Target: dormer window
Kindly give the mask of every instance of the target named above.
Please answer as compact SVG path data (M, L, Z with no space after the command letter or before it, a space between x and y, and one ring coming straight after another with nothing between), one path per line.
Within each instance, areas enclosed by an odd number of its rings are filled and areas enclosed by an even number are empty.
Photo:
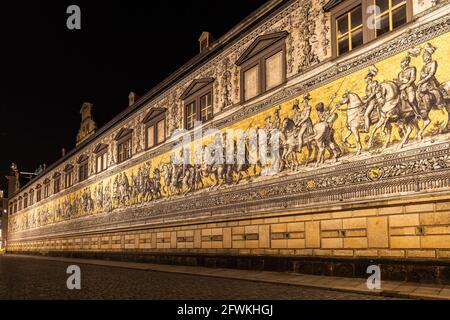
M64 186L66 189L71 187L72 186L74 182L73 165L69 164L65 166L64 173Z
M80 156L77 162L78 164L78 181L80 182L86 180L88 177L88 162L89 158L87 156L83 155L81 156Z
M212 87L214 82L214 78L195 79L188 87L181 96L181 98L184 102L185 107L184 118L185 128L188 130L194 128L195 121L200 121L203 123L207 122L213 119L213 94Z
M122 128L116 136L115 139L117 142L117 155L118 163L124 162L132 157L132 132L134 132L130 129Z
M145 134L146 148L149 149L154 147L166 141L166 108L152 108L143 120L143 123L145 127Z
M260 36L246 49L236 63L241 69L241 102L248 101L266 92L281 86L286 80L286 50L285 39L288 34L286 31Z
M104 144L100 144L95 148L94 152L96 155L96 172L98 173L102 172L107 169L108 165L108 152L107 154L108 149L108 145Z

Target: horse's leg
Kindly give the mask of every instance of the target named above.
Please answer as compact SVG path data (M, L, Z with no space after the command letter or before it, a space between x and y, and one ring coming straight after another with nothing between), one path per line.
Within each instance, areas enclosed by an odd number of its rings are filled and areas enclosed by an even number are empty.
M386 149L390 142L392 130L392 126L390 122L387 122L387 123L385 127L387 131L384 144L383 145L383 149Z
M325 149L323 145L321 144L318 146L319 150L318 157L315 167L317 167L324 162L324 157Z
M354 147L350 144L349 144L347 140L348 140L348 139L352 134L352 130L348 128L347 127L347 132L343 139L343 143L349 147Z
M357 154L357 156L361 154L362 150L362 147L358 130L356 127L352 127L351 130L351 132L354 136L356 140L357 150L356 156Z
M366 148L370 149L373 145L373 141L375 134L379 128L380 129L383 126L384 122L384 118L380 118L380 119L372 130L370 134L368 145L368 147Z
M431 119L429 118L429 114L427 114L426 118L423 119L423 125L421 129L420 129L418 133L418 137L419 141L422 141L423 139L423 135L425 130L431 122Z
M407 142L411 133L412 133L414 126L413 124L409 124L407 125L406 126L406 130L404 131L404 135L402 140L399 146L398 145L398 149L402 149ZM414 119L413 121L415 121Z

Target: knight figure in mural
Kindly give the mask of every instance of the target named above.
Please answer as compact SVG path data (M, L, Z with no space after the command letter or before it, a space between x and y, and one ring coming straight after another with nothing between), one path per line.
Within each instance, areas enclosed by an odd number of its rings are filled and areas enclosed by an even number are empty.
M410 65L411 57L408 55L401 60L401 70L398 75L397 82L400 92L403 105L406 105L413 109L413 111L418 118L422 118L421 117L416 97L416 86L415 84L417 71L416 67Z
M379 102L380 96L380 85L378 81L373 78L378 74L378 70L375 66L371 66L368 71L367 76L366 74L365 80L367 84L365 93L366 95L363 99L363 103L365 104L364 121L364 131L368 134L371 121L372 112L375 110L379 113L378 105L380 101Z

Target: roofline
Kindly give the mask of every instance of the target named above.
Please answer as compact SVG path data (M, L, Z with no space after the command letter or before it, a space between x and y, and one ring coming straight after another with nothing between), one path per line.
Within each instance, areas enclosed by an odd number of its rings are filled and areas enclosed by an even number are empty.
M36 181L40 177L48 173L65 161L73 156L92 142L128 116L146 105L149 101L157 96L174 84L181 78L185 76L202 64L208 61L232 44L244 34L249 32L257 25L268 19L296 0L269 0L268 2L259 7L221 37L212 43L209 49L196 55L137 100L133 105L126 108L116 116L100 128L93 134L77 145L62 157L46 168L46 170L37 177L31 180L22 187L11 196L12 198Z

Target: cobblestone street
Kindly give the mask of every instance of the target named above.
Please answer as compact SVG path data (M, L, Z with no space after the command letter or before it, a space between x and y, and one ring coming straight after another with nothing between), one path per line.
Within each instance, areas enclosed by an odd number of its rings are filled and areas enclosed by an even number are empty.
M260 283L247 281L168 273L89 265L79 265L81 269L81 290L67 290L66 281L69 276L66 271L69 264L64 262L40 260L4 256L0 256L0 299L225 299L281 299L285 300L296 299L330 299L334 300L349 299L367 300L372 299L386 299L384 297L307 288L279 284Z

